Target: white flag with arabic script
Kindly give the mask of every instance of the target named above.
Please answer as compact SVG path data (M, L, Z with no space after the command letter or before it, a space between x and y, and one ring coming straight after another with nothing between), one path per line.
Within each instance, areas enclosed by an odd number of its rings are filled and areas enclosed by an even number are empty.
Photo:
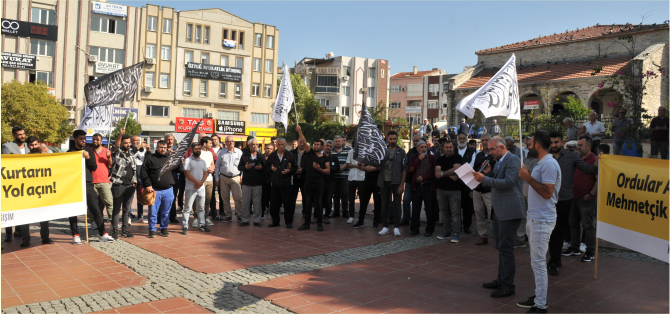
M287 132L288 120L288 114L295 99L294 98L289 68L286 64L283 70L283 74L278 93L274 107L273 112L272 118L274 122L282 122Z

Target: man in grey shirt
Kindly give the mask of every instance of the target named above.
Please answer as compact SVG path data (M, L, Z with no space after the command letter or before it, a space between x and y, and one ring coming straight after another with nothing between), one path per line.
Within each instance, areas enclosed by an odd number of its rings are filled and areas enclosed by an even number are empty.
M566 117L563 121L563 122L566 127L566 129L567 141L576 140L578 139L577 132L577 126L576 128L572 119L568 117Z
M232 194L236 209L235 214L239 222L241 220L240 215L242 207L241 186L240 173L238 166L243 154L241 150L234 147L235 142L232 136L225 137L225 147L219 152L215 166L215 185L220 185L220 192L223 196L224 208L224 216L223 221L228 222L232 221L232 211L230 203L230 195Z
M613 155L621 155L624 142L626 138L630 133L630 128L632 121L626 118L626 108L622 108L618 111L619 115L618 119L614 119L612 122L612 132L614 133L613 138Z

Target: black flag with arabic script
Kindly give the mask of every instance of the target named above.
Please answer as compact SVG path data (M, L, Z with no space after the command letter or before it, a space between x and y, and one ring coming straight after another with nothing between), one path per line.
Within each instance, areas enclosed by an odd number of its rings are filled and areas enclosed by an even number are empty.
M377 167L381 166L381 163L385 156L386 150L386 145L380 132L374 120L368 110L364 101L363 103L361 113L361 117L359 121L357 133L356 146L354 149L354 159L363 164Z
M177 149L172 152L168 158L167 162L164 164L159 173L159 181L162 175L176 168L179 164L181 160L188 150L189 146L193 140L198 129L200 124L202 123L202 118L199 121L186 136L186 137L179 142Z

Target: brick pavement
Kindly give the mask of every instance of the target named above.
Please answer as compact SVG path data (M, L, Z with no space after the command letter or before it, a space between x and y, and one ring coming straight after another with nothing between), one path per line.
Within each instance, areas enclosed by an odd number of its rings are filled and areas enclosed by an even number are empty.
M120 314L127 313L165 314L196 313L211 313L211 312L182 297L176 297L178 298L173 298L134 305L122 307L114 309L99 311L93 313L116 313Z

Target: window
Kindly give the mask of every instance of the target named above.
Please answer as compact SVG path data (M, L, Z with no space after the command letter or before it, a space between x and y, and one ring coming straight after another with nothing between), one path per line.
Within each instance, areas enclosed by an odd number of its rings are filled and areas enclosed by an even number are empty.
M408 84L407 87L407 97L412 97L423 96L423 84Z
M51 10L35 8L32 8L31 22L36 23L48 25L55 25L56 12Z
M235 98L236 100L240 100L241 98L241 92L242 88L240 83L236 83L235 86Z
M376 97L376 89L373 87L369 87L367 92L368 96L368 97L372 99Z
M165 60L169 61L170 60L171 52L171 47L169 46L161 46L161 60Z
M372 79L376 78L376 68L372 67L371 66L368 70L368 78L372 78Z
M317 83L316 92L319 93L337 93L338 91L338 87L337 76L317 76Z
M347 107L341 107L341 115L344 116L349 116L350 111L348 110L351 108Z
M226 82L220 82L219 97L222 98L226 98L227 84Z
M317 99L319 98L315 99L324 107L330 107L329 103L329 99Z
M203 43L205 44L209 44L210 34L210 28L209 26L205 26L204 29Z
M271 98L272 90L272 85L270 84L265 84L264 87L264 97Z
M107 18L103 18L95 16L91 16L91 25L90 30L96 32L109 33L116 34L125 35L126 29L126 22L122 20L116 20Z
M420 124L422 123L421 114L406 114L406 121L410 124L414 125L415 124Z
M437 109L437 101L428 101L428 104L427 105L428 109Z
M392 109L400 109L401 106L401 102L395 101L397 102L390 102L389 108Z
M385 78L385 71L383 68L381 71L381 78Z
M186 35L186 41L188 42L192 42L193 36L193 24L187 24Z
M237 40L237 31L233 30L231 30L231 39L233 40Z
M155 58L156 56L156 45L154 44L147 44L147 47L146 58Z
M36 81L38 82L42 82L49 86L49 87L53 87L53 72L36 71Z
M343 74L346 76L350 76L351 69L352 68L348 66L344 66L343 69Z
M266 123L266 125L269 121L269 114L265 113L251 113L251 117L252 123Z
M408 102L408 107L421 107L422 105L422 101L412 101Z
M445 103L443 103L442 108L444 109L448 109L449 105L448 101L445 99Z
M185 78L184 81L184 88L183 95L186 96L191 96L192 86L192 79L190 78Z
M270 35L267 35L266 38L266 48L269 49L274 49L274 36Z
M221 66L228 66L228 56L226 56L222 55L221 58Z
M396 93L401 91L401 86L399 85L393 85L391 86L390 87L390 93Z
M185 63L192 63L193 61L193 51L185 51L185 55L184 60Z
M262 34L258 33L256 33L254 39L254 46L257 47L261 47L262 45Z
M265 72L268 73L273 73L273 60L265 60Z
M429 94L430 92L432 96L437 96L439 92L439 84L429 84Z
M209 64L209 53L201 53L201 63L204 64Z
M224 120L239 121L239 112L233 111L218 110L217 113L217 119Z
M228 34L228 29L223 29L223 39L229 39Z
M253 65L253 71L260 72L261 70L261 59L259 58L254 58Z
M182 108L182 115L183 117L194 118L202 118L207 114L206 109L186 108Z
M449 90L449 83L443 83L443 90L441 91L446 92Z
M145 86L154 86L154 80L155 72L146 72L145 75Z
M156 31L157 21L157 17L155 16L149 16L148 19L148 30L151 31Z
M169 88L169 73L161 73L160 76L160 82L159 87L162 88Z
M32 55L53 57L54 56L54 52L55 42L51 41L39 40L35 39L31 39L30 41L31 49L31 53Z
M147 105L146 108L146 116L159 117L169 117L169 107L167 106L159 106Z
M238 48L240 49L244 49L244 43L245 33L241 31L239 33L239 37Z
M207 97L208 84L208 80L200 80L200 97Z
M98 60L104 62L109 62L121 64L125 64L125 51L123 50L107 48L97 47L91 46L89 49L89 54L98 56Z
M196 25L195 36L195 43L200 43L201 41L202 26L200 25Z
M342 88L342 92L344 96L350 96L350 87L346 86L343 86Z
M172 19L163 19L162 32L164 33L168 33L168 34L172 32Z
M259 96L260 94L260 84L256 83L253 83L252 86L252 96Z
M244 59L242 58L236 58L236 67L241 68L239 69L243 69L243 67Z

